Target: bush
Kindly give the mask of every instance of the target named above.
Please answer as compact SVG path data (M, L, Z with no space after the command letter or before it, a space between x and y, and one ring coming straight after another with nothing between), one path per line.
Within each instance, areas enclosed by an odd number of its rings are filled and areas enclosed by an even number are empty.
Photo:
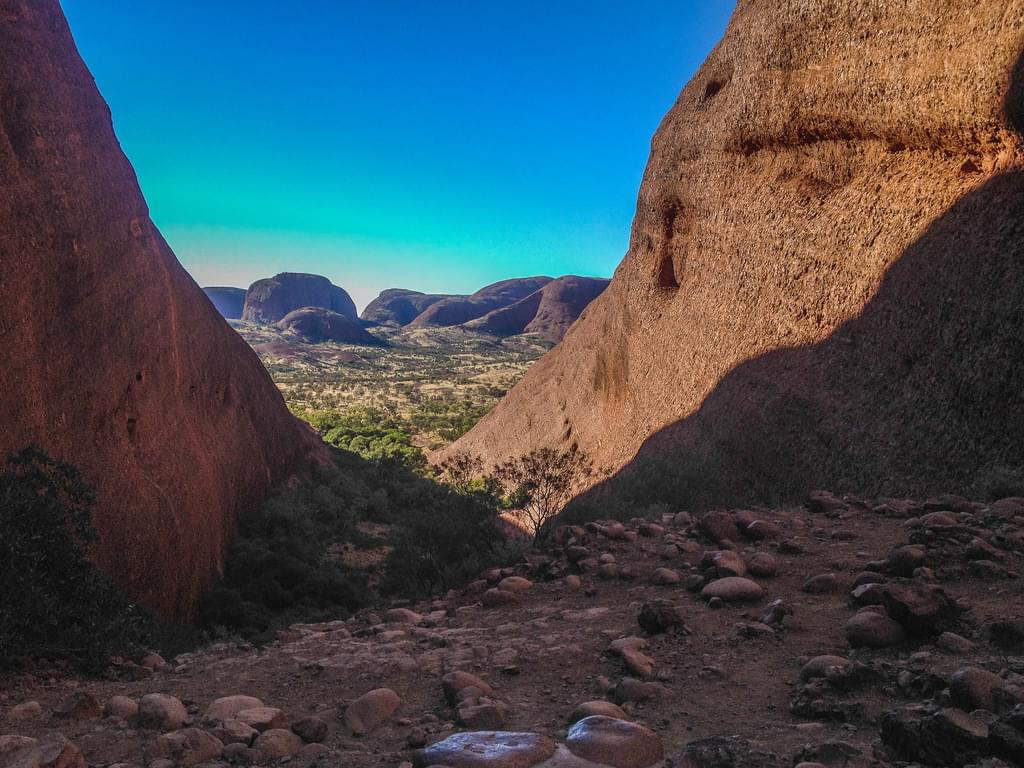
M592 462L586 453L574 446L566 450L560 451L550 448L541 448L499 465L494 472L494 479L505 495L505 506L519 511L531 529L535 542L543 541L550 532L553 522L569 500L571 492L594 473Z
M1024 496L1024 467L1013 467L1001 465L989 467L978 472L974 481L974 493L986 501L996 501L1003 498Z
M53 460L37 447L29 447L8 458L0 478L0 603L0 666L11 666L25 659L65 660L80 668L95 669L104 666L112 655L135 652L147 638L150 620L103 574L88 559L88 547L97 540L91 517L96 496L72 466Z

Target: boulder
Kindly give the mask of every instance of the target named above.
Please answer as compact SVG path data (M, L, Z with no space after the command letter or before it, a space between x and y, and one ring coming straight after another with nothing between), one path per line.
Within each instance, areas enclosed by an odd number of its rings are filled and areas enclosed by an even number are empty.
M756 582L742 577L727 577L715 580L702 589L701 597L706 600L717 598L727 603L736 602L753 602L764 598L764 591Z
M854 647L864 647L881 648L896 645L906 640L906 634L902 626L887 615L871 609L864 609L854 615L845 625L845 635L850 645Z
M661 761L664 753L660 738L651 730L639 724L620 719L594 715L576 722L569 730L566 740L566 745L572 753L585 759L615 768L647 768Z
M345 710L344 719L345 724L354 735L362 736L370 733L390 718L401 704L401 699L396 692L388 688L378 688L364 694L351 703Z
M242 695L234 695L216 699L208 706L203 719L208 722L216 722L234 718L241 711L265 706L261 700L255 697Z
M221 756L224 746L222 742L210 733L196 728L189 728L163 734L152 743L147 750L148 760L164 759L173 760L176 765L191 766L213 760Z

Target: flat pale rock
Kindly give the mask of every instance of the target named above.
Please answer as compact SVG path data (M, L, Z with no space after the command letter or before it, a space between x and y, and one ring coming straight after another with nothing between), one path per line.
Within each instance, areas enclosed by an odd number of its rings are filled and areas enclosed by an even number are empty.
M35 742L22 748L7 755L1 764L8 768L88 768L87 762L77 746L60 736L54 736L39 742ZM4 751L0 750L0 756Z
M752 602L762 599L765 591L754 581L740 577L727 577L710 582L701 592L701 597L706 600L710 600L716 597L725 602Z
M263 701L255 697L243 695L235 695L216 699L207 708L204 719L212 722L233 719L241 711L265 706Z
M455 734L424 749L415 762L416 768L425 768L436 765L448 768L532 768L556 753L556 745L549 737L540 734L497 731L475 731Z
M28 701L10 708L7 713L8 717L12 720L17 721L24 721L34 719L38 717L42 714L42 708L38 701Z
M647 768L659 762L664 754L660 738L651 730L639 724L619 719L595 715L580 720L570 728L565 744L573 754L588 760L615 768Z
M370 733L392 716L402 702L396 691L386 688L379 688L365 693L349 705L345 710L344 719L346 726L356 735L364 735Z

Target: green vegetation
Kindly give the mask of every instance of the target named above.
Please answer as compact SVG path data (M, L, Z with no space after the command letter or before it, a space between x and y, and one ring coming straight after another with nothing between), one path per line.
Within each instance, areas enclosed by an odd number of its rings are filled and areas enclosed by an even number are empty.
M122 592L88 560L88 548L97 538L91 521L95 495L72 466L52 460L40 448L30 447L8 458L0 476L0 621L0 667L17 665L28 659L63 661L84 669L103 668L112 654L130 652L146 640L150 621Z
M283 335L272 327L235 322L231 323L259 355L291 408L312 422L320 412L343 414L364 409L389 414L411 438L413 444L427 450L441 447L460 437L491 409L550 346L549 342L526 336L499 339L457 328L403 329L375 328L371 331L387 343L386 347L369 347L331 343L305 344ZM366 447L361 444L355 450L363 455Z
M333 466L315 468L307 481L296 487L282 488L262 506L239 520L239 532L229 551L224 580L201 601L198 620L210 634L236 634L256 641L269 639L271 631L291 623L341 617L390 595L414 597L431 595L469 579L494 562L514 555L504 542L497 520L497 502L484 493L462 493L423 477L400 460L384 457L369 462L352 452L335 451Z
M426 458L421 448L413 444L412 431L409 424L395 413L372 407L361 407L343 411L299 411L295 414L304 419L320 433L325 442L337 448L349 451L369 460L387 460L396 461L422 474L429 474Z

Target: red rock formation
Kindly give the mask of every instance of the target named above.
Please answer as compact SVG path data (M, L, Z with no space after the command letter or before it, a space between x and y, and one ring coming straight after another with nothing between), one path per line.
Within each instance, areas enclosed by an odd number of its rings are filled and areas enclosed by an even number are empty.
M549 277L514 278L486 286L468 297L459 296L447 298L432 304L409 325L415 327L450 326L462 324L482 316L493 310L513 303L531 294L551 281Z
M448 298L467 298L463 296L434 294L427 294L406 289L386 289L367 305L360 317L364 321L374 324L404 326L410 323L431 305Z
M326 277L302 273L281 273L271 278L260 279L247 289L242 319L248 322L267 323L276 323L290 312L306 307L320 307L343 315L353 320L358 320L355 304L345 290L333 285Z
M309 343L335 342L379 346L382 342L363 328L360 323L336 312L319 307L305 307L289 313L277 324L279 328Z
M179 264L150 219L132 169L113 134L110 114L75 46L57 0L7 0L0 4L0 229L0 338L5 354L0 370L0 452L6 454L34 442L56 457L77 465L98 491L98 562L140 602L168 616L185 616L222 567L224 550L237 512L256 503L316 446L308 431L292 418L258 358L225 322Z
M518 302L492 311L482 317L465 324L467 328L501 336L529 333L536 334L554 343L558 343L588 305L604 291L610 281L603 279L582 277L569 275L558 278Z
M1011 0L941 0L919 3L741 0L724 38L678 98L653 140L627 254L608 289L554 351L537 363L500 406L454 447L498 461L541 445L579 444L612 471L631 463L620 481L670 501L738 499L791 497L815 486L872 493L924 493L965 488L988 464L1024 464L1024 348L1024 262L1022 145L1024 14Z

